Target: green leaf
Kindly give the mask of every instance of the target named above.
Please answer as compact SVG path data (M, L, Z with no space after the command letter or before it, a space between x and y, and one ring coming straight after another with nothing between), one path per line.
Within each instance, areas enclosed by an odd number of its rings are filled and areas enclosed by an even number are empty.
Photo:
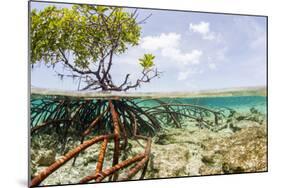
M111 48L116 56L126 52L129 46L134 46L139 44L141 29L137 22L135 17L125 9L112 7L85 5L75 5L68 8L60 8L53 6L46 7L44 10L39 11L35 9L31 11L31 65L42 61L48 65L54 65L58 63L61 63L64 58L62 51L66 54L71 54L71 62L76 68L85 69L92 67L92 64L99 63L104 54L108 53ZM146 54L138 60L140 64L144 69L148 69L154 66L154 58L156 57L151 54Z
M150 54L144 54L143 58L140 58L140 60L139 58L140 64L144 69L148 69L154 66L154 62L153 61L155 57L154 55Z

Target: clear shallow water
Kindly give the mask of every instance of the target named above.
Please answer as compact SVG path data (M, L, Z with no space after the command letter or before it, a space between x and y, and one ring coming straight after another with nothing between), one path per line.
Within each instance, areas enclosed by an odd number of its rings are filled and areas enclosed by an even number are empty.
M249 109L253 107L257 109L259 111L265 114L266 114L267 110L267 97L263 96L230 96L224 97L218 96L220 97L206 97L184 98L159 98L159 101L160 100L167 103L175 103L190 104L212 108L217 108L226 107L231 108L237 110L241 112L249 111ZM146 101L141 103L142 106L152 106L160 104L152 100L148 100ZM32 109L32 104L36 104L36 105L41 103L41 98L31 96L32 103L31 106L31 111ZM133 99L136 101L142 101L142 99Z
M265 140L266 134L255 136L262 131L246 132L240 135L230 131L228 127L225 131L212 132L211 129L204 129L194 121L188 121L184 118L180 118L183 128L176 129L174 121L170 124L164 122L164 127L170 132L166 135L161 132L152 149L154 159L153 167L149 165L147 178L161 178L191 175L210 175L212 168L220 169L218 174L224 173L222 166L227 163L233 164L232 161L237 161L239 167L244 164L256 164L250 171L257 171L256 166L263 166L256 163L266 163L263 156L266 156L266 143L260 141L261 138ZM239 114L239 117L248 114L251 108L255 108L260 112L266 115L267 111L267 97L261 96L239 96L223 97L174 98L153 98L155 99L140 98L132 99L141 107L149 107L143 109L146 110L154 106L159 106L158 99L165 103L182 104L189 104L206 107L210 109L216 109L226 107L245 114ZM65 184L72 183L76 183L81 179L89 174L96 165L95 162L87 162L87 166L84 161L88 161L89 156L98 156L97 150L93 146L95 154L91 152L79 156L77 164L80 168L80 172L71 167L71 163L66 163L65 168L61 168L56 172L45 180L46 185L54 185L58 182ZM219 168L208 165L202 160L203 156L207 156L214 147L219 155L229 155L228 161L223 160L216 162ZM49 101L64 99L64 96L31 96L31 113L37 113L36 106L44 103L41 99ZM246 158L247 162L239 162L246 157L240 157L236 155L232 156L228 153L239 153L241 147L244 147L243 151L247 151L251 157ZM43 139L39 141L33 138L32 142L37 143L45 143L44 148L50 149L50 145L49 141L54 139L45 139L45 137L32 137ZM232 134L231 140L234 139L240 144L240 147L232 146L232 142L226 137ZM220 138L219 141L209 145L203 141ZM234 128L246 125L244 121L236 123ZM217 154L212 156L211 160L224 159L224 157L217 157ZM248 144L249 139L256 142L254 146ZM171 156L177 161L175 164L170 161ZM57 155L62 155L62 151L56 149ZM43 107L45 113L49 114L48 109ZM39 119L32 125L34 126L38 125ZM206 149L202 149L202 143L207 146ZM136 153L141 150L136 146L135 149ZM98 98L93 98L91 102L96 102ZM258 114L258 116L263 118L267 116ZM156 115L159 119L163 120L161 116ZM229 145L226 152L225 144ZM76 97L74 100L84 100ZM188 152L188 159L181 156L187 156ZM111 162L111 157L106 160ZM201 167L204 167L202 172L200 172ZM87 106L85 109L93 109ZM263 127L255 127L259 130ZM107 98L101 99L98 100L108 100ZM70 149L75 146L69 145ZM195 126L185 126L187 125L197 125ZM257 151L262 153L257 155ZM260 169L264 171L266 167ZM80 174L79 178L76 174ZM35 171L38 170L35 166ZM36 148L39 150L43 148ZM237 151L234 150L238 147ZM219 146L222 142L223 144Z
M243 113L248 113L251 108L255 108L261 113L267 115L267 97L263 96L230 96L224 97L218 96L220 97L206 97L184 98L159 98L151 100L152 99L142 99L144 98L133 99L139 106L143 106L148 107L158 106L160 104L156 100L160 100L166 103L189 104L201 106L206 107L210 109L217 109L225 107L230 108L238 112ZM33 105L37 106L42 102L41 98L42 99L47 97L49 100L61 98L65 98L62 96L56 97L50 96L35 96L31 95L31 113L36 113ZM38 121L33 121L33 126L42 121L40 120ZM106 98L101 100L107 100Z
M243 113L244 112L250 112L248 111L252 108L258 109L257 110L262 113L265 114L267 113L267 97L263 96L232 96L228 97L210 97L188 98L161 98L161 100L167 103L177 103L190 104L207 107L210 108L220 108L224 107L231 108L235 110ZM155 102L151 101L147 101L144 105L150 106L154 106Z
M185 103L189 103L203 106L214 107L226 107L235 109L241 112L248 111L249 111L249 109L253 107L257 109L259 111L265 114L266 114L266 108L267 98L262 96L237 96L233 97L219 97L199 98L190 98L180 99L181 102Z

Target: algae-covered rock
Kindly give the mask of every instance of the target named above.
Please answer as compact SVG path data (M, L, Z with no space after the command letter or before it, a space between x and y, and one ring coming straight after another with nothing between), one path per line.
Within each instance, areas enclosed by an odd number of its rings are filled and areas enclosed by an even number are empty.
M32 161L36 160L37 154L38 156L38 150L31 149L30 152L30 157L31 161Z
M148 167L146 178L160 178L169 177L184 176L188 173L186 171L186 167L189 157L189 151L187 146L183 144L179 146L178 144L160 145L152 144L152 152L151 154L152 156L150 160L150 164Z
M56 158L56 154L55 151L51 150L41 150L43 151L39 151L36 161L36 163L40 166L48 166L55 162Z
M194 125L189 125L188 127L180 128L171 128L167 131L159 134L154 138L154 142L152 145L152 157L147 173L146 178L161 178L168 177L189 176L200 175L199 169L202 164L201 155L203 148L202 141L211 139L219 133L212 132L208 129L199 127Z
M216 174L227 173L246 172L250 172L265 171L267 167L267 163L266 154L267 150L266 137L266 131L265 126L261 126L257 127L255 126L242 129L242 130L235 133L230 137L214 139L214 140L204 143L206 150L203 154L202 160L204 164L200 169L200 173L203 175Z
M98 161L99 150L98 152L99 147L96 145L93 146L87 150L82 153L80 153L82 154L78 157L82 159L84 167L85 166L86 166L90 163L94 163Z
M246 120L241 120L243 121L238 121L234 126L240 130L244 128L253 127L259 127L260 125L258 122Z
M200 127L193 123L189 123L186 127L178 128L168 128L156 135L153 139L150 157L146 174L144 179L203 175L232 173L239 172L254 172L266 170L267 165L266 154L267 150L266 145L266 126L250 120L245 120L238 121L234 119L228 123L225 127L217 131L213 131L205 127ZM95 171L100 148L100 144L94 144L79 154L76 161L75 166L72 167L73 159L68 162L45 179L41 185L76 183L82 179ZM48 166L54 159L52 152L47 155L45 153L51 149L47 141L42 142L42 138L34 141L31 153L31 158L32 162L31 169L33 175L37 173ZM129 139L126 149L122 147L119 159L121 161L131 158L140 153L144 153L146 141L142 140ZM104 169L111 167L114 147L114 141L110 140L107 147L103 168ZM77 147L81 141L72 142L68 141L66 147L73 148ZM126 171L133 167L133 165L120 171L120 177ZM140 175L143 171L139 171L133 179L139 179ZM63 156L59 151L56 158ZM228 126L232 123L233 127ZM45 158L51 159L46 161ZM233 126L236 128L234 132ZM125 144L121 141L121 145ZM108 182L108 179L103 180ZM41 162L38 161L40 157ZM47 135L44 139L48 138Z
M225 173L240 172L248 172L265 171L267 166L266 161L267 163L266 154L267 150L266 145L266 136L264 128L248 128L241 131L240 135L236 139L236 144L234 144L230 147L228 152L226 152L223 158L224 163L223 164L223 170Z
M36 168L38 167L36 163L32 161L31 160L30 167L30 174L32 179L35 175L38 169Z
M154 142L152 146L152 160L150 160L150 164L147 173L146 178L153 178L187 176L192 176L201 175L200 167L204 165L203 163L208 161L208 163L214 163L215 158L204 156L201 155L206 148L202 143L213 140L215 138L223 138L233 134L233 131L228 132L223 130L219 132L214 132L206 128L201 128L195 125L190 125L187 127L174 129L170 127L168 131L159 133L154 139Z
M209 166L204 165L200 167L199 171L201 175L212 175L217 174L215 175L222 174L223 174L223 172L221 168L221 166L213 166L211 169L210 166Z

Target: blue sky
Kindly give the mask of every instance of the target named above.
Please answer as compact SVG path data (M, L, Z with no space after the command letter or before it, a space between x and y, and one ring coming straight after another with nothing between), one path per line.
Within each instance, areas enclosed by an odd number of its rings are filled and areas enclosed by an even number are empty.
M139 19L144 18L152 12L152 15L142 27L142 32L139 46L131 48L124 54L114 57L114 64L112 68L112 73L113 79L117 82L121 82L127 73L131 73L133 81L140 77L141 68L137 60L142 57L144 53L152 53L156 56L155 61L158 70L162 71L161 77L141 86L136 91L143 92L186 91L190 91L214 89L241 87L266 86L266 17L261 17L219 14L213 14L189 12L155 10L139 9ZM61 81L56 75L53 69L47 67L43 64L37 64L31 71L31 85L37 87L70 90L77 90L78 81L74 81L71 79L65 79ZM31 2L31 8L41 9L51 4L45 3ZM62 5L54 4L60 7L68 7L71 5ZM56 69L62 71L62 66L57 66Z

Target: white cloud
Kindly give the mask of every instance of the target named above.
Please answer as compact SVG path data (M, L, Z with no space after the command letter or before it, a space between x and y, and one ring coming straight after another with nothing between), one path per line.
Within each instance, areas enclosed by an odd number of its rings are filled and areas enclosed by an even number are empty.
M142 49L154 51L156 50L160 50L162 56L171 59L171 60L185 64L197 64L200 62L199 60L203 53L199 50L192 50L192 51L188 53L186 52L182 52L181 48L180 50L180 45L181 35L176 33L163 33L158 36L147 36L143 38L140 45Z
M190 64L199 64L200 62L199 60L203 53L199 50L193 50L189 53L182 53L180 49L174 48L165 48L161 51L162 55L163 56L169 58L172 60L185 64L185 65Z
M185 80L191 76L195 74L200 74L204 72L201 70L200 70L193 68L189 68L189 69L179 72L178 76L177 77L178 80L181 81Z
M217 70L219 66L223 63L227 63L228 62L228 58L227 58L226 54L228 50L228 48L229 47L226 46L222 47L218 49L216 49L213 51L211 53L207 58L207 62L206 63L209 69L212 70Z
M181 36L182 35L175 33L167 33L169 34L162 33L161 35L157 36L149 36L142 38L141 43L141 48L145 49L146 50L156 50L168 48L178 48Z
M199 73L200 72L193 67L190 66L194 66L200 63L200 59L203 54L202 50L194 49L188 52L184 52L180 47L181 35L177 33L172 32L170 33L161 33L160 35L156 36L147 36L143 38L142 38L140 46L143 49L147 51L156 51L153 53L159 53L163 59L165 61L161 61L158 63L164 63L168 62L172 65L164 66L167 67L171 67L171 66L177 69L178 71L178 80L185 80L191 75Z
M180 81L185 80L186 80L188 76L191 76L189 75L193 73L190 71L186 71L184 72L179 72L177 79Z
M199 24L195 24L191 23L189 25L189 30L195 33L198 33L202 35L203 39L209 40L213 40L217 37L215 37L215 33L210 31L210 23L201 21Z
M209 25L209 23L207 22L199 22L201 23L197 24L190 23L189 27L191 31L196 32L203 34L206 34L210 32Z

